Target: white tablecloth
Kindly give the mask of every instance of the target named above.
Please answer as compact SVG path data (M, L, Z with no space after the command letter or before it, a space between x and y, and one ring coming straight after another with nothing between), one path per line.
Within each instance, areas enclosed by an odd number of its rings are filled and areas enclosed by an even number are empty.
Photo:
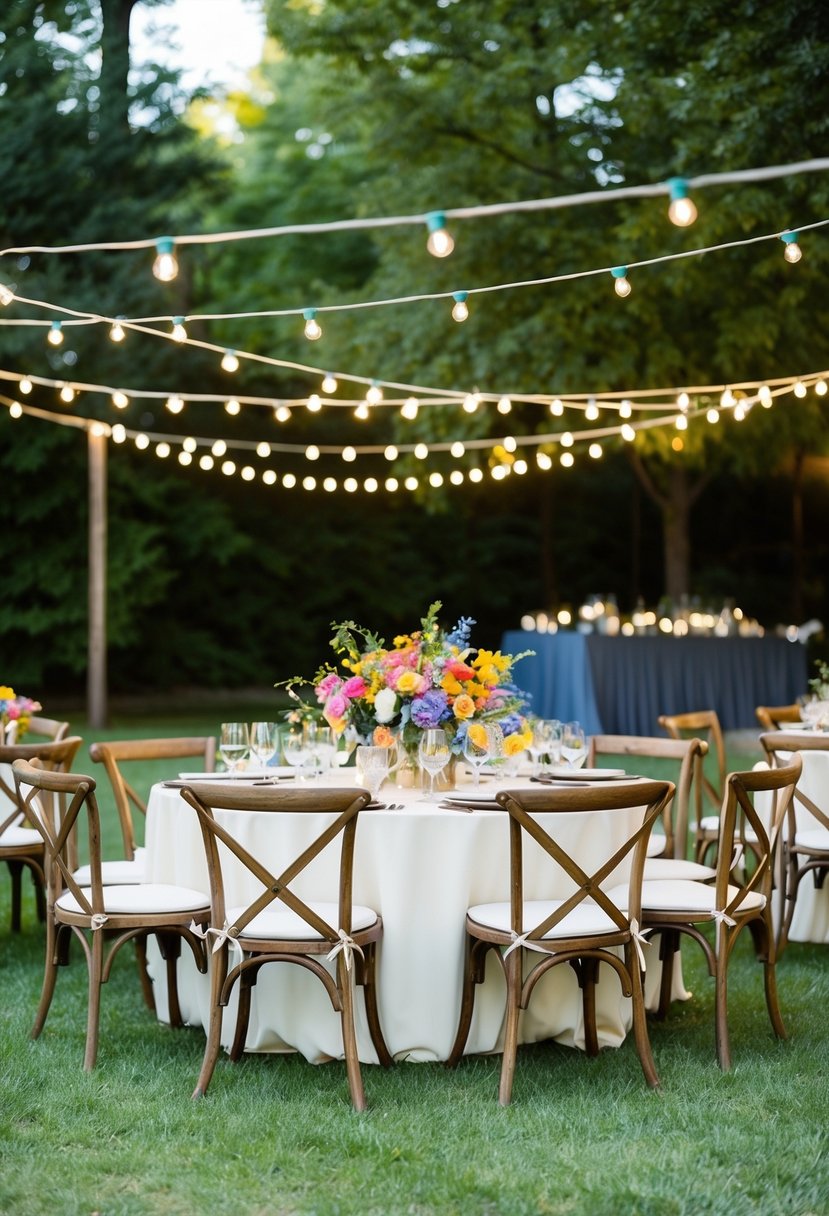
M355 853L354 900L380 912L384 925L377 980L380 1017L388 1047L397 1060L445 1060L453 1043L459 1015L464 955L466 909L473 904L509 898L508 815L499 811L452 811L422 800L418 793L386 786L380 797L405 804L405 809L364 812L358 824ZM256 986L247 1043L247 1051L299 1050L311 1062L343 1056L339 1022L319 981L296 966L274 965L263 968ZM178 790L155 785L149 798L146 836L148 881L173 882L207 891L207 881L201 836L194 811L183 801ZM563 964L543 977L522 1020L521 1041L528 1042L549 1038L583 1049L584 1034L580 994L573 969ZM246 847L276 872L296 855L314 824L306 817L279 815L279 831L273 814L231 813ZM497 959L489 958L486 983L476 990L475 1011L466 1052L490 1052L500 1049L504 1008L504 985ZM627 816L616 812L597 817L570 816L569 847L585 867L597 867L625 837ZM597 990L597 1019L600 1045L619 1046L630 1027L630 1001L622 997L616 974L604 966ZM197 972L186 947L179 967L181 1012L187 1023L207 1025L210 983ZM528 895L562 896L566 891L551 891L536 857L528 853L524 863ZM361 1000L356 1001L359 1052L362 1061L376 1063ZM151 958L150 966L162 1009L166 1004L163 967ZM658 985L657 948L649 948L648 992ZM236 1010L232 1003L225 1018L222 1043L229 1045ZM233 887L227 892L230 905L254 894L249 888ZM341 785L353 779L347 769L334 782ZM678 975L675 995L685 995ZM321 894L305 888L305 896Z
M793 919L789 934L789 941L829 943L829 885L816 890L812 875L805 875L799 886ZM827 738L827 751L801 751L803 766L799 788L823 810L829 809L829 738ZM811 829L820 826L804 807L796 803L796 815L798 830Z

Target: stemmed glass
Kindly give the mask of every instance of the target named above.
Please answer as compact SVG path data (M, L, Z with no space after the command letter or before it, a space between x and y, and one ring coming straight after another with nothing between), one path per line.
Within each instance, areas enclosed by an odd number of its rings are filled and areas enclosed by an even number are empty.
M372 795L372 800L377 801L380 788L388 775L390 760L390 749L386 747L367 745L358 745L357 750L357 764L364 780Z
M529 750L534 762L533 769L533 776L539 776L542 766L542 757L547 756L552 764L556 763L560 757L560 745L562 729L561 723L556 720L549 720L539 719L534 722L532 730L532 741L529 746Z
M304 769L310 759L310 753L305 732L301 727L293 727L283 736L283 751L285 760L295 770L298 781L304 779Z
M571 770L581 766L586 757L585 738L584 730L578 722L568 722L563 727L561 741L561 752Z
M333 766L336 750L332 730L329 726L322 726L315 723L309 723L307 733L311 766L314 777L320 777Z
M477 788L480 782L480 771L484 765L500 758L503 754L503 733L499 725L489 723L469 723L463 746L463 753L466 760L472 765L474 773L474 783Z
M249 729L246 723L235 722L221 723L219 751L231 777L235 775L238 764L248 755L250 747Z
M445 731L439 728L428 728L422 732L418 747L419 764L429 774L429 789L427 797L431 800L435 800L440 796L435 793L435 778L448 764L450 757L449 741Z
M272 722L253 722L250 727L250 750L261 768L265 770L276 753L278 730L277 724Z

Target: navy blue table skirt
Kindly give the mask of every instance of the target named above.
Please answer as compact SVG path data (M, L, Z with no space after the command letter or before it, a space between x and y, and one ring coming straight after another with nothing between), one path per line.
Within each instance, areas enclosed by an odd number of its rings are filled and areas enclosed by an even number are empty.
M515 631L503 635L502 650L512 654L531 647L537 653L520 661L515 670L515 682L532 696L532 710L540 716L581 722L587 733L660 734L658 715L714 708L725 730L756 728L755 706L790 704L807 689L808 672L806 647L777 637L741 638L637 636L629 638L561 632L555 634Z

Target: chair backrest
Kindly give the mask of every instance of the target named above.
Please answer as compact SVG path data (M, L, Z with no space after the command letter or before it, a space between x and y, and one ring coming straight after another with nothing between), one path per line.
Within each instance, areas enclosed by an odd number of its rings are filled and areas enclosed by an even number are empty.
M659 716L658 722L672 739L699 737L707 743L709 751L716 759L718 784L716 787L705 773L702 758L698 763L699 777L696 788L697 822L702 816L702 794L706 795L713 806L719 811L723 799L726 774L726 760L724 738L717 713L713 709L679 714Z
M765 731L770 732L781 729L781 724L788 724L799 723L802 719L799 704L794 704L776 707L760 706L756 707L755 714L761 728Z
M588 765L593 766L599 756L629 757L671 762L673 767L672 778L676 788L674 799L666 806L662 819L666 841L665 856L685 859L687 855L688 807L694 778L699 775L698 764L708 751L708 743L695 737L687 739L623 735L595 735L591 737ZM645 776L655 776L652 772Z
M96 783L91 776L45 768L39 760L17 759L12 766L18 799L27 816L43 837L46 857L47 902L50 908L65 890L71 891L84 913L91 916L105 912L101 872L100 821L95 795ZM77 866L76 842L80 820L85 822L91 876L82 889L72 876ZM45 811L47 805L55 809L51 814Z
M641 885L648 838L653 825L674 793L673 783L665 781L641 781L626 783L608 783L601 786L502 790L495 797L510 815L510 897L512 934L532 940L541 938L587 899L597 902L623 935L629 933L632 920L641 921ZM562 901L537 925L526 932L523 927L525 838L531 840L547 855L561 873L561 894L552 891L552 898ZM589 831L592 862L577 859L564 839L583 839ZM573 833L573 817L586 817L598 811L603 817L626 813L626 818L617 820L617 830L612 830L607 819L585 820L584 831ZM624 912L607 896L607 889L629 882L628 911ZM562 818L547 818L552 813Z
M204 772L213 772L215 767L216 741L214 736L195 736L95 742L90 745L90 755L93 761L103 763L110 782L121 827L126 859L133 860L136 844L132 812L133 808L146 815L146 801L127 780L121 767L123 763L162 761L191 758L200 758ZM167 771L158 777L172 775Z
M26 818L25 809L20 803L13 775L13 764L19 760L38 762L45 770L65 773L69 771L82 742L81 737L75 736L53 742L25 743L0 746L0 789L12 803L12 809L6 812L0 823L0 836L12 824Z
M775 731L762 734L760 740L765 752L770 767L779 769L789 763L792 755L799 757L800 753L811 751L829 752L829 738L825 735L796 731ZM805 792L801 785L795 791L791 818L804 821L798 825L802 828L805 822L810 828L819 825L829 831L829 790L827 790L823 808ZM790 838L794 837L796 824L792 821L790 829ZM802 807L802 814L797 810Z
M203 782L181 788L181 795L197 812L204 842L211 896L211 915L214 927L226 928L230 938L236 937L254 918L276 901L286 906L326 941L336 945L340 942L339 930L349 935L351 927L353 852L358 815L372 799L368 791L357 788L280 788L276 786L236 786L232 783ZM325 826L304 841L297 856L289 847L290 862L275 875L237 839L232 830L215 815L224 811L260 813L277 817L283 814L321 816ZM336 882L336 900L340 924L330 925L312 908L297 893L297 885L312 864L331 845L339 849ZM240 867L256 894L235 917L232 925L227 924L226 869L230 865ZM281 825L274 823L275 834L282 832Z
M802 767L800 756L795 756L788 764L773 768L761 768L727 774L721 814L721 825L717 847L716 886L716 907L728 915L741 905L750 892L765 895L767 905L771 897L774 857L784 820L790 812ZM772 798L770 811L754 807L754 794L771 792Z
M60 741L68 735L69 729L69 722L33 715L28 718L27 736L32 735L41 736L52 741Z

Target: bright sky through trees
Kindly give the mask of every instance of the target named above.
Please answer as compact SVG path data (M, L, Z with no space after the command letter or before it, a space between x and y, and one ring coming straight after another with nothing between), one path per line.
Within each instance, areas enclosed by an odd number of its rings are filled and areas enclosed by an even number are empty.
M260 61L264 36L264 19L260 6L247 0L174 0L173 4L151 8L139 3L133 12L131 24L132 59L136 64L149 59L183 71L182 83L188 89L204 84L239 85L247 71ZM172 27L172 37L151 33Z

